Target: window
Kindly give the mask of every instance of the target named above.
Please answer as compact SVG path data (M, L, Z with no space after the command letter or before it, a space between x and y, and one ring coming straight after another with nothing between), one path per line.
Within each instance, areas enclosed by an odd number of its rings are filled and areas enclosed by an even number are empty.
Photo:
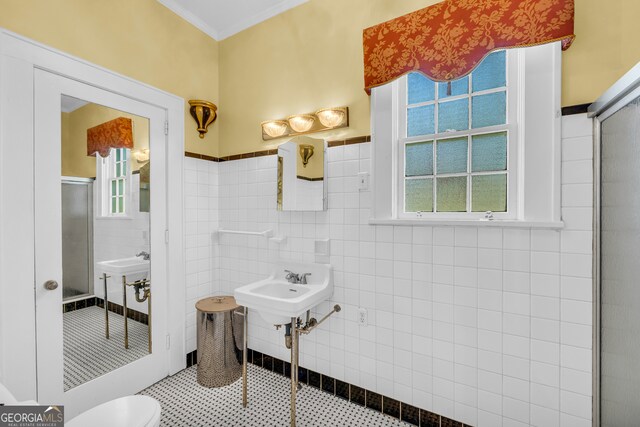
M515 97L511 94L510 84L516 74L508 73L507 52L498 51L491 54L469 75L449 83L437 83L418 73L411 73L400 81L399 100L400 110L399 167L398 211L400 217L423 217L427 215L452 216L473 213L484 216L486 212L508 214L509 154L509 142L513 138L511 134L513 113L509 111L509 104L515 105Z
M560 217L560 43L554 43L540 46L492 52L467 76L452 82L435 82L418 73L412 73L372 90L371 107L372 143L372 224L400 223L417 224L439 221L461 223L488 219L517 222L512 225L555 227L561 226Z
M100 211L103 217L113 217L126 216L128 212L129 176L130 178L129 163L130 150L122 148L117 149L111 149L109 156L106 158L97 157L99 185L101 192L102 205Z
M111 173L109 178L110 198L110 215L125 214L125 198L127 167L127 154L125 149L113 149L109 157L111 163L109 168Z

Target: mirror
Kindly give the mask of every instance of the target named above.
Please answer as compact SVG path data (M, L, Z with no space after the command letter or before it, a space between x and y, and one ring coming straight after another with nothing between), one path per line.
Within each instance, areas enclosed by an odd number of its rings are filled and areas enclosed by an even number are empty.
M150 193L149 119L67 96L62 96L61 133L61 146L63 301L64 391L66 391L143 357L152 351L150 334L151 330L150 229Z
M321 211L327 209L326 160L326 146L325 141L304 136L298 136L278 147L277 170L277 210L282 211Z

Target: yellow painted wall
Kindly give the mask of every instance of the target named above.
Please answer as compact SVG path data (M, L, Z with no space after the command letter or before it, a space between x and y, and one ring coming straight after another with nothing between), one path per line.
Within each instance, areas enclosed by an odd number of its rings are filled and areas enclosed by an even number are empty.
M220 96L224 117L220 122L220 155L229 155L272 148L287 139L267 142L261 140L260 121L284 117L291 114L309 112L323 107L347 105L350 109L350 127L323 134L333 139L370 134L369 98L363 90L362 30L367 27L435 3L439 0L312 0L304 4L220 42ZM638 20L640 16L640 0L576 0L575 30L577 38L572 47L563 56L563 83L562 106L591 103L640 59Z
M575 32L577 37L572 47L563 54L562 105L567 106L593 102L607 89L631 68L640 61L640 43L638 42L640 34L640 0L575 0Z
M185 106L185 138L187 151L216 156L222 156L271 148L279 143L261 141L260 122L267 119L284 117L293 113L313 111L321 107L346 105L350 107L350 127L317 135L333 139L370 134L369 97L364 94L361 37L363 28L432 4L439 0L313 0L217 43L154 0L40 0L0 0L0 26L172 93L187 99L204 98L219 105L219 117L203 141L198 138L193 121ZM640 0L576 0L576 40L573 47L563 54L563 105L590 103L640 59L640 45L637 41L637 19L640 15Z
M324 107L348 106L350 110L350 127L313 135L336 139L370 134L369 117L369 98L363 90L362 30L367 27L437 2L438 0L312 0L220 42L220 100L225 112L220 122L220 152L221 156L273 148L287 139L263 142L261 136L260 121L284 117L291 114L311 112Z
M132 151L149 149L149 119L95 104L88 104L69 113L62 113L62 175L77 177L96 177L96 157L87 155L87 129L119 117L131 118L133 122L133 131L134 147ZM133 157L130 166L132 171L138 171L141 165Z
M218 43L154 0L0 0L0 26L45 44L179 96L185 99L205 99L218 104ZM203 141L198 138L195 123L188 113L188 103L185 108L185 150L202 154L217 155L218 137L218 121L213 124ZM220 109L220 115L224 116L224 109Z

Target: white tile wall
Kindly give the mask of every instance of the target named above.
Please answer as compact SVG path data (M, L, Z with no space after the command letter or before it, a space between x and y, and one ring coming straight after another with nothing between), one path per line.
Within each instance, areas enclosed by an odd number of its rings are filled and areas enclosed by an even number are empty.
M185 232L185 255L186 311L186 351L190 352L196 349L196 316L195 303L201 298L209 296L215 293L213 285L217 278L217 260L212 243L211 232L218 228L218 183L217 164L212 162L190 158L185 158L184 168Z
M591 123L583 114L563 118L562 211L565 227L562 231L473 227L445 227L369 226L370 191L358 191L356 173L369 170L370 143L328 148L329 174L329 209L325 212L277 212L275 208L276 156L218 163L187 159L186 172L188 352L195 347L193 302L208 293L231 294L236 287L266 276L277 257L307 261L324 260L314 254L314 240L330 238L330 262L335 270L335 289L332 301L322 304L314 315L323 315L337 302L344 310L301 341L301 365L466 423L481 426L590 426L591 413L591 217L592 160ZM282 334L253 314L250 318L250 347L282 359L289 359ZM224 236L212 246L210 231L217 228L260 231L271 229L289 239L282 246L258 236ZM356 321L359 306L368 310L368 326L359 326Z

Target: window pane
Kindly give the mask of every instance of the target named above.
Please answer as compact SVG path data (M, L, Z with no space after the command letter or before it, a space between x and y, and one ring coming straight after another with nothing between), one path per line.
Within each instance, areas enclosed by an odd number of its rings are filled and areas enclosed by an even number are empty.
M455 177L437 178L437 203L436 210L439 212L466 212L467 182L467 176L462 177Z
M123 195L124 193L124 181L125 180L121 179L119 180L118 181L118 195Z
M464 78L453 81L451 81L451 92L452 93L448 94L448 88L449 84L446 82L442 82L438 83L438 95L439 99L442 99L451 96L463 95L468 93L469 81L468 76L465 76Z
M115 196L116 194L116 182L117 181L113 180L111 182L111 196Z
M454 130L463 130L468 129L469 114L468 109L468 99L461 99L461 100L439 103L438 106L439 111L438 116L438 132L444 132Z
M506 92L505 91L484 95L472 97L472 128L477 128L489 126L505 124L506 122Z
M116 163L115 168L116 170L115 175L116 177L120 177L121 175L121 163Z
M121 160L121 155L122 150L120 149L115 149L116 158L116 162Z
M117 199L116 197L112 197L111 202L111 213L117 213Z
M405 180L405 211L408 212L433 212L433 179L429 178L430 179L411 179Z
M496 212L505 212L507 205L507 181L506 174L500 174L498 175L492 175L472 176L472 210L475 212L491 211Z
M474 92L506 86L506 51L499 51L491 54L485 58L482 62L472 73L472 88Z
M434 100L435 86L434 82L419 73L410 73L408 76L408 104L414 104Z
M118 200L119 198L118 203L119 206L118 213L124 213L124 197L119 195Z
M472 172L485 171L493 171L506 170L507 162L507 132L496 133L480 135L476 135L472 137Z
M467 172L467 140L467 137L455 138L437 141L437 174L452 173L460 173Z
M407 144L405 150L405 175L408 176L433 175L433 142L421 142L419 143Z
M436 133L435 132L434 119L434 105L428 105L409 109L408 108L407 121L407 137L416 136Z
M122 176L125 176L126 174L127 163L126 160L123 160L121 164L122 164L121 170L122 174Z

